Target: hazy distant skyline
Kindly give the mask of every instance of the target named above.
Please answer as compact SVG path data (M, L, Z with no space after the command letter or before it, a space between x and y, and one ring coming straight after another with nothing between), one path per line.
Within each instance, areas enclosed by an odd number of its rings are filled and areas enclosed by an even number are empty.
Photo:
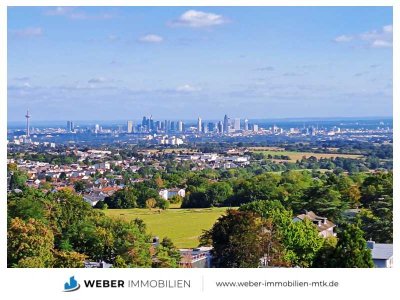
M392 7L13 7L8 9L8 121L21 121L28 107L37 120L108 120L139 119L152 114L154 119L194 119L201 116L211 119L221 119L225 113L233 117L250 118L364 117L375 116L392 116Z

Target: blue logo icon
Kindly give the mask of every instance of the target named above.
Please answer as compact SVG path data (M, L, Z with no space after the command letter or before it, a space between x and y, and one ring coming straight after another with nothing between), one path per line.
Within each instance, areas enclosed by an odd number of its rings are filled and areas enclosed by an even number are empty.
M79 283L75 280L74 276L71 276L68 283L67 281L64 285L64 292L70 292L78 290L80 287Z

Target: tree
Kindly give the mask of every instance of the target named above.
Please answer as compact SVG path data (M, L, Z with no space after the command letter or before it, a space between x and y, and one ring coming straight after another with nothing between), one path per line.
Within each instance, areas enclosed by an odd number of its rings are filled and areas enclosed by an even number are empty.
M177 194L173 196L169 199L169 200L171 204L178 204L182 203L183 198L179 195Z
M42 191L26 187L22 193L9 193L7 201L8 205L8 255L7 266L12 267L81 267L85 258L90 260L103 261L113 264L117 267L150 267L152 263L150 236L146 232L146 227L143 221L138 219L130 222L108 218L101 211L92 209L90 205L84 201L81 196L66 190L53 193L44 194ZM172 243L165 243L163 253L159 256L174 265L176 261L176 250Z
M311 210L318 214L327 218L334 221L339 220L342 216L344 210L348 207L348 203L342 201L340 192L336 190L333 186L327 185L325 186L314 186L308 189L305 194L304 198L303 209Z
M87 256L74 251L66 252L68 251L63 251L55 250L54 253L54 259L55 259L53 267L56 268L83 268L84 266L84 262L87 257Z
M155 260L154 258L152 266L158 268L174 268L179 267L179 264L181 259L181 255L179 251L174 245L170 239L166 237L165 236L159 246L156 249Z
M77 193L81 193L85 191L86 187L85 188L85 183L82 181L76 181L74 184L74 188Z
M157 204L158 205L156 206L163 210L170 208L169 207L170 203L169 201L159 197L158 198L156 202Z
M25 184L27 180L27 175L24 173L20 171L14 170L10 178L10 184L9 182L10 188L10 190L19 189L23 189L25 188Z
M67 176L65 172L61 172L59 178L59 179L64 180L68 177Z
M344 225L343 229L338 234L338 242L332 258L330 267L353 268L371 268L375 266L372 259L371 250L367 248L367 243L363 236L364 232L360 229L359 224L348 224Z
M277 239L282 246L282 253L286 262L294 266L305 267L309 267L312 263L315 257L322 245L323 240L319 235L318 231L314 225L309 221L293 222L293 217L292 212L284 208L282 204L278 201L264 201L260 200L249 203L240 207L240 210L255 212L267 220L270 220L276 229L274 237Z
M154 198L150 198L146 200L146 207L149 209L151 209L155 207L157 203L155 199Z
M17 218L12 219L8 227L7 238L7 251L8 267L35 267L40 268L47 267L51 267L53 262L53 257L52 252L54 241L54 236L50 228L41 222L31 218L29 220L25 221L17 217Z
M116 192L111 196L110 197L106 197L104 201L108 206L108 208L113 209L118 209L133 208L137 207L137 198L133 189L131 188L125 188Z
M162 188L164 185L164 183L161 177L157 174L154 179L154 181L156 185L158 188Z
M324 239L324 242L322 246L319 250L313 261L312 266L312 267L319 268L324 268L331 267L332 265L332 261L338 241L336 237L328 237Z
M247 211L227 210L226 215L220 217L210 230L203 233L201 237L201 241L212 241L213 250L213 254L219 267L237 268L248 267L259 267L261 260L267 253L270 265L282 265L280 254L280 244L275 240L273 240L273 228L271 223L264 220L257 214L253 212Z
M225 203L227 199L233 195L233 190L230 184L226 182L217 182L212 184L206 189L207 203L212 207L216 207L221 206Z

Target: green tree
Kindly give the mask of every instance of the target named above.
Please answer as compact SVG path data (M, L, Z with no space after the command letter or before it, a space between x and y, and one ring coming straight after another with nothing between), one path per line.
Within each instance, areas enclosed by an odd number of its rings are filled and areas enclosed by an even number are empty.
M133 208L137 207L137 198L135 194L135 191L131 188L125 188L116 192L111 196L110 197L106 197L104 201L108 206L108 208L113 209L120 209Z
M346 224L343 228L338 234L338 242L331 261L332 263L331 267L352 268L370 268L374 267L374 266L371 254L371 250L367 248L367 243L363 236L364 234L360 228L358 224Z
M27 180L27 175L23 172L16 170L14 171L13 171L11 176L10 177L10 181L9 186L10 184L10 190L19 189L23 189L25 188L25 184Z
M210 230L203 233L201 237L201 241L212 241L213 253L219 267L237 268L248 267L259 267L262 257L268 256L269 265L282 265L283 263L280 254L280 245L273 238L273 228L270 222L265 221L257 214L253 212L247 211L227 210L226 215L220 217Z
M85 188L85 183L82 181L76 181L74 184L74 188L77 193L81 193L85 191L86 187Z
M304 203L302 206L303 209L312 210L317 214L326 217L331 220L335 221L340 220L345 209L348 208L348 203L342 201L340 192L336 190L333 186L328 185L324 186L314 186L308 189L305 194Z
M276 230L275 237L283 247L282 250L284 256L284 260L294 266L305 267L309 267L312 263L322 245L323 240L319 235L318 231L312 223L308 221L304 221L294 222L292 212L284 208L282 204L278 201L264 201L260 200L249 203L240 207L240 210L247 211L251 211L257 213L265 219L271 221Z
M323 268L332 267L332 262L338 241L336 237L328 237L324 239L324 242L322 246L315 257L313 263L312 262L312 267L319 268Z
M54 263L53 267L58 268L83 268L84 266L84 262L87 257L87 256L74 251L66 252L68 251L63 251L55 250L54 253Z
M52 252L54 241L54 236L50 228L41 222L31 218L30 220L25 221L17 217L17 218L12 219L8 227L7 238L7 251L8 267L51 267L53 263L53 257Z
M158 268L175 268L179 267L179 264L181 259L181 255L179 251L174 245L170 239L166 237L165 236L159 246L156 249L156 253L153 261L152 266Z

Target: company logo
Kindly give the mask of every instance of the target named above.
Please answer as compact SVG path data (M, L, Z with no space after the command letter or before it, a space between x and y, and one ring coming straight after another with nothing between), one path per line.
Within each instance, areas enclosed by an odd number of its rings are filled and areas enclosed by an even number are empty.
M64 287L64 292L70 292L78 290L80 287L80 285L75 279L73 275L71 278L70 276L69 282L65 282Z

